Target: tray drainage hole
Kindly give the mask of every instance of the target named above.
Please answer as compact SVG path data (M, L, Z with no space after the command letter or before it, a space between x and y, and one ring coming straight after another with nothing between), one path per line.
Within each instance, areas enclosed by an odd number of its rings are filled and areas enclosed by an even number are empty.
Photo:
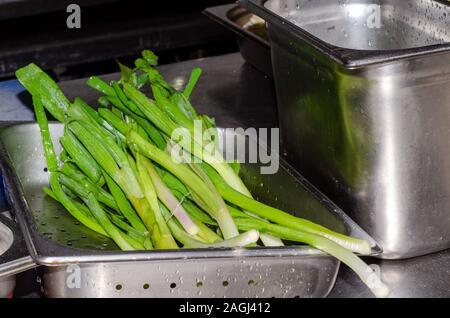
M143 286L143 289L147 290L148 288L149 290L150 285L147 283L146 282Z
M117 284L115 287L116 290L118 291L122 290L123 286L121 284Z
M176 283L171 283L170 286L170 288L174 289L174 287L175 289L177 285L176 284Z
M46 167L44 167L43 171L46 172L48 172L48 168Z
M254 280L249 280L248 283L249 286L253 286L257 284L256 283Z
M222 284L222 286L226 288L227 287L229 286L229 282L227 281L223 281Z
M196 287L199 288L203 287L203 282L202 281L198 281L196 284Z

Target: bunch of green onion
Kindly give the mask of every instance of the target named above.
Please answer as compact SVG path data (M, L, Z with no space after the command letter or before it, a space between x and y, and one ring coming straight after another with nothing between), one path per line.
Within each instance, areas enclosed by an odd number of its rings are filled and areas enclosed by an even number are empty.
M369 244L365 241L343 235L255 200L239 176L239 164L225 162L219 152L193 145L203 145L203 140L192 138L171 139L174 131L182 131L185 137L192 137L194 122L198 120L206 128L214 127L214 120L205 115L198 115L189 98L201 74L201 70L197 68L192 71L189 81L183 91L178 91L168 84L154 67L158 59L151 51L145 50L132 69L120 64L121 80L108 83L93 75L86 84L103 94L98 100L99 107L97 111L78 97L71 103L52 79L35 64L30 64L18 70L15 75L32 96L50 176L50 187L44 188L45 193L62 204L75 219L92 230L111 239L124 251L135 250L226 247L283 246L283 240L307 244L334 256L352 268L378 297L387 295L388 289L383 283L371 284L373 272L355 253L366 255L372 252ZM59 140L63 149L58 159L54 151L45 110L64 125L64 134ZM184 154L201 160L179 162L172 159L171 152L175 143L181 145ZM202 138L214 145L216 136L212 134ZM140 90L143 86L151 87L151 98Z

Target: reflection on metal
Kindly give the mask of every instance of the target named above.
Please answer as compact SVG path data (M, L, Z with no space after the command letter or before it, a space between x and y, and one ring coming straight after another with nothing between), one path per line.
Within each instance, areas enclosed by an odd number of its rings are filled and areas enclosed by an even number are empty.
M398 183L399 174L397 165L398 161L398 146L394 143L398 140L394 137L399 133L396 129L396 117L395 105L386 102L380 105L380 111L381 119L385 124L384 131L385 129L384 141L380 144L384 145L380 152L382 157L380 160L380 169L384 167L383 171L378 172L382 178L380 187L384 188L384 195L379 199L384 200L378 210L384 212L382 223L386 224L386 241L391 242L395 246L401 244L399 240L399 228L401 225L399 221L400 217L397 213L399 212L399 204L398 200L401 198L400 189ZM386 100L391 100L393 93L392 77L386 76L384 80L380 85L380 96L386 96ZM375 204L379 203L376 200Z

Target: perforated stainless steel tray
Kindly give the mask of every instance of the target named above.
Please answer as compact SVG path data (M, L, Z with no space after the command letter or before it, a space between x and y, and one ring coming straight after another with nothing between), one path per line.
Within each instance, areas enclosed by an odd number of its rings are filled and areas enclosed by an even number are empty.
M37 124L21 124L5 128L0 131L2 169L9 192L10 201L20 222L32 256L38 264L66 266L48 267L43 277L46 295L54 297L71 296L155 296L159 297L170 296L207 297L215 296L242 297L249 296L321 297L327 295L333 285L340 264L337 260L315 249L305 246L292 246L277 248L199 249L168 251L161 250L132 252L120 252L111 241L94 233L80 225L59 205L42 193L42 187L48 184L48 177ZM375 242L338 208L282 161L279 171L273 175L260 175L258 164L242 164L241 173L243 180L258 199L341 232L369 240L375 253L380 251ZM62 124L50 124L50 130L55 142L62 132ZM75 274L80 276L81 285L71 288L67 281ZM75 268L66 265L78 264ZM245 138L242 134L236 138Z

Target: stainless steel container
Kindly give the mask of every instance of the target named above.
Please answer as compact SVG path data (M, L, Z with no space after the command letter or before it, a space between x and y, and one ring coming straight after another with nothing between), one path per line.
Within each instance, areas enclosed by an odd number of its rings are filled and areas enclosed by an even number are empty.
M276 85L283 150L289 162L347 213L382 245L384 258L406 258L450 248L450 2L428 0L416 1L382 0L269 0L241 0L242 4L268 22L273 68Z
M93 232L79 224L57 203L43 194L42 187L48 184L48 175L37 124L22 124L0 129L0 164L9 193L10 202L20 223L31 254L38 264L46 265L42 279L45 294L50 297L247 297L325 297L333 286L339 266L339 261L308 246L290 246L279 248L191 249L120 252L112 241ZM287 210L334 229L369 241L376 253L380 247L339 209L287 165L282 162L279 171L273 175L260 175L258 164L245 164L241 166L242 177L254 195L262 201ZM55 145L63 130L62 124L51 124L50 129ZM220 130L220 136L231 134L228 138L247 139L243 136Z

